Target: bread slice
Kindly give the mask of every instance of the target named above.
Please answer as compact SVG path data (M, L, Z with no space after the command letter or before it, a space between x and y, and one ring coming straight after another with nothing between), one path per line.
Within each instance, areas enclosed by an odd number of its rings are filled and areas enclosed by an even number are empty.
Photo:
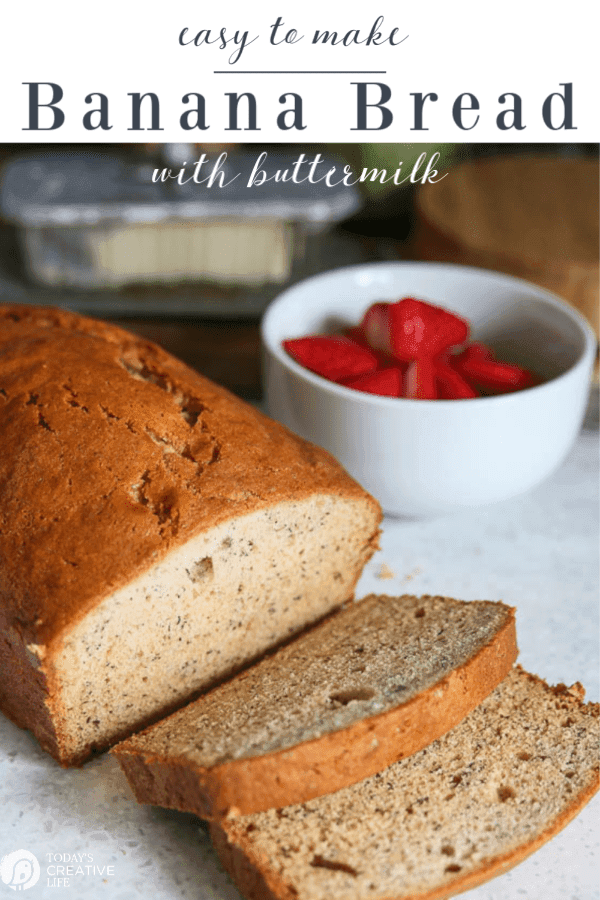
M351 598L363 566L377 547L381 511L376 501L358 486L330 455L298 438L152 344L113 326L64 311L9 305L0 307L0 708L18 724L31 729L48 751L64 765L76 763L174 709Z
M306 803L211 824L212 839L225 867L247 900L440 900L473 887L510 868L555 835L579 812L598 788L598 704L583 705L581 685L552 687L516 667L495 691L456 728L419 753L354 786Z
M271 656L165 720L113 749L139 801L193 812L204 818L247 813L300 802L350 785L419 750L456 725L505 677L516 657L514 610L500 603L459 601L440 597L400 597L373 596L349 605Z

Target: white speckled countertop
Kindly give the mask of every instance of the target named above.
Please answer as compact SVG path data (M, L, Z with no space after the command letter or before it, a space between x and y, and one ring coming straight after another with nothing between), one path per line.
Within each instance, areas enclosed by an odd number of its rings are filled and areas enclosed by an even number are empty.
M521 664L553 683L582 681L589 699L599 700L599 564L598 431L583 431L567 462L547 482L526 496L491 507L433 521L385 521L381 552L372 560L360 583L358 597L373 591L381 593L440 593L465 599L499 599L518 607L518 629ZM32 898L136 900L239 900L240 896L219 866L202 825L192 816L136 805L117 763L106 754L79 770L63 771L39 749L32 737L0 716L0 857L22 848L38 856L42 877L26 896ZM474 900L597 900L599 896L600 845L598 827L600 796L596 799L555 839L511 872L461 896ZM80 855L83 874L71 876L69 885L57 883L59 876L49 866L65 865L67 854L71 860ZM0 879L0 896L14 896Z

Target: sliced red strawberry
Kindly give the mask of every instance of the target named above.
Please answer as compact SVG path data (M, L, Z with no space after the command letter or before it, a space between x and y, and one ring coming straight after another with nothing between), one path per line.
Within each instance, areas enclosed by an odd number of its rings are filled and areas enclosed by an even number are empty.
M534 385L534 379L532 373L516 365L499 362L493 359L487 359L473 355L466 356L462 359L457 360L455 364L459 372L473 384L477 385L482 390L489 393L505 393L523 389Z
M435 370L436 380L440 399L467 399L479 396L477 392L451 365L442 359L435 360Z
M437 356L446 348L464 343L468 334L468 325L465 320L439 307L411 298L405 298L389 306L389 329L391 333L391 344L393 355L400 359L408 361Z
M344 382L346 386L361 391L377 395L398 397L402 395L402 389L403 375L402 370L398 367L388 367L390 368L381 369L374 373L361 376L358 378Z
M404 377L403 392L403 396L410 399L437 399L438 395L436 385L435 366L432 360L426 357L411 362Z
M360 346L365 347L370 350L374 354L378 361L378 369L386 368L390 366L405 367L405 364L397 360L392 356L380 350L373 349L366 341L362 328L359 326L352 328L348 328L343 331L342 335Z
M491 348L480 342L472 342L467 345L466 349L471 357L492 360L494 359L494 354Z
M494 355L492 350L484 344L480 342L471 342L461 352L450 355L447 360L453 365L457 364L459 365L466 361L474 359L494 360Z
M371 306L367 311L364 316L360 326L360 330L367 344L372 348L383 352L387 354L392 354L392 338L390 320L390 310L391 304L384 302L379 302Z
M343 337L315 336L301 338L283 341L283 347L295 360L308 369L330 380L336 381L347 379L374 372L378 366L377 356L371 351Z
M343 330L342 335L343 336L362 346L369 346L364 335L363 330L361 326L356 326L352 327L349 327Z

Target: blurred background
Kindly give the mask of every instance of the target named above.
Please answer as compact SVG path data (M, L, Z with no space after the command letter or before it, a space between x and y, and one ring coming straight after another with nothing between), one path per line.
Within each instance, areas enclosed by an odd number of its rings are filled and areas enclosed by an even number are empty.
M291 146L229 145L0 145L0 301L60 306L115 322L158 343L208 377L250 401L261 398L259 321L269 302L289 284L328 269L368 261L413 259L446 260L509 272L552 289L583 312L598 332L598 145L538 145L492 145L362 144ZM364 168L395 171L401 160L405 178L421 154L440 154L434 167L449 174L436 184L383 184L369 179L354 187L275 183L248 190L245 176L264 149L268 171L289 168L302 152L310 160L319 152L341 171L348 163L357 177ZM207 155L206 175L223 151L228 152L223 172L243 174L228 187L152 182L152 171L169 167L175 172L186 162L189 176L202 151Z

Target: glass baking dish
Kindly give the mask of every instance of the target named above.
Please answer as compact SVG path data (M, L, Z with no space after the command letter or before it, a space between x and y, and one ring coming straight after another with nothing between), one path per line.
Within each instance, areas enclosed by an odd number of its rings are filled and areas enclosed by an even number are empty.
M222 159L223 188L217 175L212 186L196 183L191 176L194 167L189 165L187 183L152 181L153 165L98 152L91 149L73 152L56 151L24 155L9 162L4 171L0 193L0 209L3 216L17 227L27 278L45 288L104 292L132 288L202 284L230 291L240 288L254 290L282 284L321 268L318 254L322 236L332 225L354 214L360 206L360 194L352 187L278 181L247 187L250 176L261 150L231 153ZM263 166L270 172L290 170L299 154L269 152ZM319 174L337 163L326 159L319 165ZM219 155L214 155L204 169L209 175Z

